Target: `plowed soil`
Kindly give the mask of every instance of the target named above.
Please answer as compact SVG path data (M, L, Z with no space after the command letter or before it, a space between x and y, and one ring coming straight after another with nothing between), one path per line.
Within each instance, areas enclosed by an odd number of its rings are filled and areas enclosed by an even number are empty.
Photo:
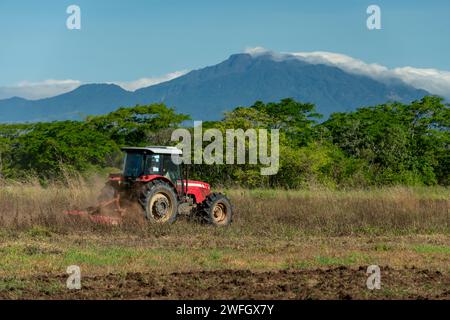
M224 270L162 274L144 273L110 274L102 276L88 276L82 277L82 290L68 290L65 286L66 276L41 275L19 280L31 285L23 285L20 294L21 299L66 299L450 299L450 274L440 272L410 268L398 270L387 267L381 267L381 289L369 290L366 285L366 266L354 269L346 267L309 270L288 270L264 272L254 272L243 270ZM0 290L0 298L14 298L17 292L13 290Z

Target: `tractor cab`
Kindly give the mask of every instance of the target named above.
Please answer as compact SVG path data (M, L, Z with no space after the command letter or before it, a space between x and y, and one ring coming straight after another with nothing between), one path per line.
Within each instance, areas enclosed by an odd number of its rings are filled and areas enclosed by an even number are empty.
M134 147L122 148L122 149L126 154L124 159L123 172L123 177L126 179L136 180L142 177L151 176L161 176L168 179L175 184L182 180L181 170L180 165L175 164L172 159L172 157L177 157L183 153L180 149L173 147L148 147L142 148Z
M210 187L208 183L197 181L187 179L187 170L186 166L174 163L173 158L182 156L182 150L175 147L148 146L150 147L125 147L121 150L125 152L123 171L120 177L113 175L110 176L110 180L119 179L123 180L124 184L138 184L138 190L140 185L149 183L149 182L158 180L170 184L176 192L178 199L182 202L191 200L195 203L199 203L205 200L210 192Z

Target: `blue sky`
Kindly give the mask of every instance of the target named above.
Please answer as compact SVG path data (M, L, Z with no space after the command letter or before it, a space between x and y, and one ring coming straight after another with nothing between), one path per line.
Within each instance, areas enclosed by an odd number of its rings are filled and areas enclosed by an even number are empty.
M23 82L37 82L49 79L72 79L83 82L125 82L147 77L156 77L180 70L189 70L218 63L234 53L241 52L248 47L260 46L279 52L329 51L344 54L367 62L380 64L390 68L410 66L418 68L431 68L450 71L450 1L441 0L421 1L410 1L402 0L390 1L370 0L315 1L213 0L109 0L73 0L69 1L55 0L0 0L0 86L13 86ZM380 5L382 17L382 30L369 31L366 26L366 8L371 4ZM71 3L81 7L81 30L67 30L66 25L66 9Z

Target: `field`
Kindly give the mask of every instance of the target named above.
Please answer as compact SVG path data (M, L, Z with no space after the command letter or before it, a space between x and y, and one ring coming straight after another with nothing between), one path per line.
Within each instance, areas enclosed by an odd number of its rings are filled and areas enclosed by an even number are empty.
M228 228L216 228L181 217L172 225L151 226L131 211L122 226L97 226L87 221L74 221L63 215L63 211L69 208L81 208L94 204L101 183L75 183L69 186L53 184L44 188L35 183L9 183L2 184L0 191L0 299L90 299L94 298L119 299L234 299L238 298L291 299L450 299L450 189L437 187L419 188L397 187L357 191L333 191L322 189L299 191L265 190L225 190L235 207L234 223ZM66 289L66 267L77 264L81 269L82 290ZM368 265L379 265L381 269L381 290L369 290L366 286Z

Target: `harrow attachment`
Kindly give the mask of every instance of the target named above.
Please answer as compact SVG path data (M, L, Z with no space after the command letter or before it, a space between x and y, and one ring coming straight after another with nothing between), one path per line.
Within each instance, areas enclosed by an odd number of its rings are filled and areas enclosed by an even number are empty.
M114 197L110 200L100 202L97 206L89 207L84 210L70 210L64 211L64 215L65 214L72 217L86 217L90 220L95 223L106 225L118 225L122 222L122 218L126 211L126 209L120 206L120 194L116 193ZM116 216L111 216L102 214L105 211L113 214Z

